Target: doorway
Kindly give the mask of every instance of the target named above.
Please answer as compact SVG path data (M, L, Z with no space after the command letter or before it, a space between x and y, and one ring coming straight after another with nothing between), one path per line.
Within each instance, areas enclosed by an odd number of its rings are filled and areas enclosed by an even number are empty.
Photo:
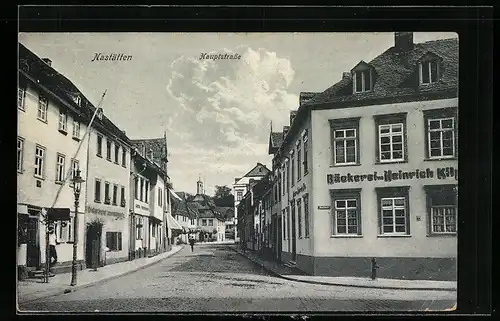
M93 223L87 224L86 243L85 256L86 266L95 268L101 265L101 246L102 224L91 222Z
M40 258L40 253L39 230L39 223L38 217L29 217L27 223L27 256L26 267L32 267L37 268L41 265Z

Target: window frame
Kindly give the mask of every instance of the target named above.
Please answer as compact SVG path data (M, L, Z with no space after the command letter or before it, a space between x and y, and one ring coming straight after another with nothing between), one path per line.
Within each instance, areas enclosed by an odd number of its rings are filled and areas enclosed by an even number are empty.
M330 237L359 237L363 235L362 223L361 194L361 187L356 189L330 189L330 195L331 209L330 214L331 218L330 225ZM337 206L336 208L337 201L346 201L345 214L345 225L346 231L343 233L338 232L338 223ZM355 233L349 232L349 219L348 210L353 208L347 207L347 201L351 201L356 200L356 208L355 206L356 213L357 229Z
M295 203L296 207L297 221L297 235L298 239L302 239L303 238L302 227L302 199L300 198L298 198Z
M208 219L207 221L208 225L206 226L214 226L213 223L214 225L213 219Z
M96 137L96 146L97 150L96 154L97 156L102 158L103 157L102 153L103 143L104 138L103 135L97 134Z
M58 124L58 131L65 135L67 134L68 125L67 118L68 120L68 115L66 111L61 108L59 109Z
M302 200L304 212L304 238L309 238L310 234L310 226L309 199L309 195L307 192L306 194L302 196L303 202Z
M73 126L72 137L73 139L80 140L80 135L81 127L80 129L81 123L77 119L73 118Z
M111 190L110 192L111 183L107 181L105 181L104 186L104 204L109 205L111 204L111 194L110 196Z
M424 185L424 189L426 196L426 206L428 223L427 226L427 236L456 236L458 232L458 186L455 184L444 184L440 185ZM446 229L446 219L447 218L443 217L443 222L444 232L438 232L434 231L433 212L432 213L433 205L433 199L441 197L444 195L449 196L454 200L454 204L446 205L439 205L439 207L449 207L453 208L454 212L455 226L455 231L447 232Z
M410 186L398 186L396 187L376 187L375 189L377 196L377 202L378 222L379 232L378 237L411 237L411 223L410 201L409 194ZM396 221L396 217L394 205L392 205L393 232L384 232L383 229L382 203L382 199L392 199L394 204L394 199L398 198L404 198L405 202L404 211L405 209L405 232L396 232L395 229Z
M126 191L125 186L120 186L120 205L121 207L125 207L126 205Z
M55 183L58 184L62 184L65 180L65 174L66 167L65 169L66 161L66 157L65 155L61 153L57 153L56 158L56 174ZM62 159L62 164L58 161L61 159Z
M454 159L458 158L458 107L449 107L445 108L426 110L423 111L424 124L425 146L425 154L426 160L431 160ZM453 138L453 155L437 156L431 156L430 143L430 135L431 131L429 127L429 122L432 120L445 119L449 119L449 118L453 119L453 124L454 126L452 130ZM442 151L442 133L441 136L440 140L441 146Z
M69 244L74 243L73 227L74 221L74 213L70 213L70 219L69 221L65 221L67 226L63 227L62 226L62 221L59 221L55 222L56 238L58 243L65 243ZM66 234L62 237L63 235L61 234Z
M297 142L296 148L297 172L297 182L299 182L302 178L302 145L302 138L298 138L300 139Z
M38 144L36 144L35 149L35 164L34 177L38 179L45 179L46 153L47 149L43 146ZM42 153L41 157L36 153L39 149ZM39 159L41 163L39 167L37 167L37 159ZM37 174L37 168L39 168L41 172L42 173Z
M121 166L125 168L126 166L126 158L127 152L126 148L122 146L122 157Z
M291 181L291 187L294 187L296 182L295 175L295 150L292 148L290 152L290 157L289 166Z
M17 138L17 171L18 173L22 173L24 172L23 168L25 167L23 166L24 160L24 153L25 139L19 136Z
M308 132L306 131L303 135L302 139L303 141L303 176L305 177L308 173L309 169L308 168L308 148L309 150L308 141Z
M209 226L207 224L207 220L206 219L202 219L202 226Z
M48 99L43 95L39 95L38 103L37 118L39 120L45 123L49 122L48 121L48 114L47 116L48 110L48 103L49 105ZM42 109L41 107L43 106L44 108Z
M360 68L356 70L353 70L352 74L353 84L353 93L356 94L373 91L374 84L373 79L374 81L373 72L373 68L367 67L363 68ZM366 89L366 73L368 73L370 81L370 89ZM360 74L361 76L361 90L358 90L357 85L357 79Z
M120 145L115 143L114 150L115 153L114 154L115 158L114 156L114 162L115 164L119 164L119 157Z
M18 109L24 111L26 111L25 105L26 99L26 94L27 88L22 86L18 86Z
M123 250L123 244L122 232L118 231L106 231L105 240L106 238L106 246L110 252L118 252ZM110 239L112 240L111 244L109 244ZM111 245L116 245L116 248L115 246Z
M287 240L287 234L288 236L287 229L286 212L286 208L282 210L282 222L283 236L283 240Z
M429 59L425 59L419 62L418 65L419 85L424 86L431 85L436 83L439 82L441 74L441 65L439 59L435 58L431 58ZM428 76L428 82L424 82L423 76L424 64L428 64L427 68L429 73ZM436 65L436 77L435 81L432 81L432 64L435 63Z
M375 130L375 134L376 141L375 146L376 158L375 164L405 163L408 162L408 145L407 122L407 112L402 112L404 113L374 115ZM382 159L381 154L382 153L381 146L381 137L385 136L380 134L380 127L389 125L391 126L402 124L402 153L402 158L393 159L393 152L392 148L394 144L398 144L398 142L394 143L393 140L394 135L392 135L392 126L391 129L390 137L391 155L391 159Z
M101 179L95 178L94 187L94 202L97 203L102 203L102 183ZM99 188L96 187L100 186L99 187Z
M112 205L117 206L118 204L118 186L117 184L113 184L112 203L111 201L111 203Z
M110 161L111 163L112 159L111 157L112 151L112 142L108 137L106 140L106 160Z
M360 121L360 117L350 117L352 118L331 119L329 120L330 128L330 145L332 152L330 153L331 157L331 166L335 167L350 166L360 165ZM355 158L354 162L347 162L347 140L354 140L355 144ZM336 154L337 152L336 143L341 140L344 144L344 158L345 162L341 163L337 163L337 159ZM355 137L348 137L350 138L345 137L347 130L354 130ZM336 131L344 131L344 137L340 138L336 138Z

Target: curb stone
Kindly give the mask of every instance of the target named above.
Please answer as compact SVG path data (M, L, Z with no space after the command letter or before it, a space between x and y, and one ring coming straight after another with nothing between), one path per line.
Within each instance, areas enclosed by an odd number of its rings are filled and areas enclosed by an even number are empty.
M24 300L18 297L17 302L17 306L21 303L24 304L31 303L39 299L51 297L63 294L71 293L84 288L90 287L99 283L104 283L123 276L133 273L151 266L160 262L176 254L182 250L185 246L180 246L178 249L169 254L162 258L130 270L115 274L111 276L107 277L85 284L69 287L64 289L60 289L48 290L40 295L35 294L30 298ZM19 305L18 307L17 307L20 312Z
M232 247L230 247L233 251L259 265L271 274L277 277L287 280L297 282L307 283L312 284L326 285L335 286L352 287L361 288L384 289L397 290L410 290L433 291L456 291L456 288L445 287L445 288L418 287L403 287L405 286L398 287L392 286L370 285L346 284L325 282L309 280L304 280L292 278L278 273L267 267L263 264L254 259L246 254L237 250Z

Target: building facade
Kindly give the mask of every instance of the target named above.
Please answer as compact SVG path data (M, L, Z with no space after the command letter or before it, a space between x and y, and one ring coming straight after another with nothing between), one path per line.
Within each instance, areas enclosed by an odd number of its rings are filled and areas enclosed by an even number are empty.
M368 277L371 272L371 258L377 259L379 277L392 278L456 280L458 167L457 154L458 98L458 42L455 38L414 44L412 33L395 33L395 45L369 63L361 62L343 76L342 80L324 92L316 94L300 106L275 157L285 178L282 203L282 260L295 262L297 267L310 274L317 275ZM300 158L308 162L299 174ZM303 155L306 148L308 156Z
M125 132L116 127L105 115L101 115L95 119L88 137L88 166L86 174L86 185L87 191L85 225L85 253L87 265L92 266L100 266L128 260L129 244L129 233L130 183L129 179L130 167L130 157L131 143Z
M85 106L85 98L71 82L51 67L51 61L47 59L42 60L25 47L19 43L19 54L20 60L18 90L17 187L18 229L17 264L22 274L42 268L45 262L46 244L46 228L41 210L53 207L69 209L71 221L55 221L54 228L57 238L56 248L59 264L54 267L55 272L71 270L73 243L75 239L73 228L75 211L74 203L75 199L71 180L77 169L81 169L83 176L87 167L86 144L82 139L90 119ZM84 267L84 243L79 239L77 251L77 261L79 270ZM79 220L78 235L83 235L84 227L82 223L85 215L85 207L80 205L78 215ZM87 191L83 187L80 194L80 204L84 204Z
M132 160L133 166L130 178L132 186L134 203L131 210L130 229L131 236L130 239L132 243L130 257L133 258L145 256L151 256L166 251L170 246L169 235L167 216L171 213L170 198L168 191L169 179L166 170L167 166L167 151L166 138L154 139L132 140L134 148L132 155Z
M247 173L243 176L239 178L235 178L235 183L233 184L234 206L234 214L235 216L234 225L237 226L238 222L238 212L237 210L239 203L247 192L249 188L250 181L258 181L269 173L269 169L264 165L260 163L256 163L258 164ZM236 227L235 231L235 240L238 240L237 229Z

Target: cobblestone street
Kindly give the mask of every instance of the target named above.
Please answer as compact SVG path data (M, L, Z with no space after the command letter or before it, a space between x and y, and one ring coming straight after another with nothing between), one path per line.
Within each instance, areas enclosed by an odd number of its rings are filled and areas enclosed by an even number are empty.
M149 267L121 277L70 293L23 304L18 308L22 311L79 312L156 312L187 311L191 312L220 311L243 312L276 311L304 312L311 311L407 311L440 310L451 306L455 301L455 293L446 291L420 291L369 289L311 284L289 281L270 276L261 268L224 245L206 245L195 245L194 253L187 246L177 254Z

